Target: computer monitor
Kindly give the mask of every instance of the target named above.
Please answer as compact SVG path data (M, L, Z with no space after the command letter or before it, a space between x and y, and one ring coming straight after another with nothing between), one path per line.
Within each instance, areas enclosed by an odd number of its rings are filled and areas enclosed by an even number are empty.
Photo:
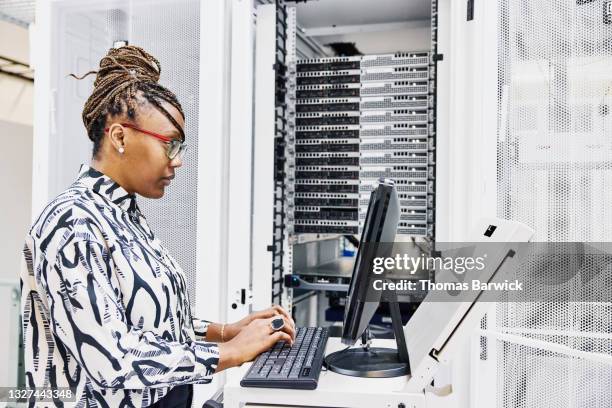
M378 307L381 299L381 292L371 290L373 257L387 257L391 255L400 215L399 201L393 180L381 179L377 187L371 194L366 216L347 297L342 334L342 343L351 346L362 336ZM325 360L327 366L330 370L346 375L366 377L391 377L409 374L409 365L399 307L396 299L389 299L394 331L398 348L394 349L364 347L344 350L328 355Z
M394 243L400 214L398 196L392 180L382 179L377 187L371 194L354 266L347 297L343 323L342 338L342 343L350 346L354 345L367 327L378 307L380 299L380 292L368 292L371 286L370 276L372 268L372 256L382 257L390 255L390 246L381 247L378 243ZM388 254L378 253L385 249Z

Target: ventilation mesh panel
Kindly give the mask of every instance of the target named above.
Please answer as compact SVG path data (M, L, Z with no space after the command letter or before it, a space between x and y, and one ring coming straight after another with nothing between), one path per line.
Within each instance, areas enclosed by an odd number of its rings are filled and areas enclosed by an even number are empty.
M503 365L499 368L503 370L504 375L497 378L497 389L504 391L498 394L498 406L507 407L535 407L539 408L554 407L569 407L602 408L610 407L610 390L612 386L612 378L609 365L602 363L571 357L561 354L497 340L496 344L498 355L504 357Z
M130 19L126 19L122 12L108 12L109 32L113 35L122 35L127 32L130 44L141 46L159 60L162 67L160 83L174 92L181 103L186 117L186 125L185 132L188 148L181 168L177 169L175 178L162 199L155 200L139 198L140 206L157 237L161 240L182 267L185 273L191 302L193 307L196 293L196 248L197 202L198 112L199 70L199 22L200 8L198 0L148 1L131 1ZM125 26L127 20L130 26ZM204 270L198 273L208 273Z
M610 241L612 237L612 74L612 25L603 24L603 0L580 5L574 0L499 0L499 48L498 213L500 217L524 222L536 230L535 241L568 242L591 242ZM498 341L498 407L612 407L612 366L510 343ZM521 336L561 344L578 350L612 354L612 311L610 303L571 303L558 301L546 303L506 303L497 305L497 329L510 331ZM580 267L582 273L554 290L558 300L582 290L584 277L597 273L600 279L592 285L593 290L601 290L612 285L610 264L585 257ZM560 270L544 269L534 262L518 273L535 276L551 276Z

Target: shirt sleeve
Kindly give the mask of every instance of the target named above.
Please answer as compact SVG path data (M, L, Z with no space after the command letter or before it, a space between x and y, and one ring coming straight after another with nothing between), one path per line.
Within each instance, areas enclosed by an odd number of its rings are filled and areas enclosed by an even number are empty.
M111 284L111 256L106 246L96 242L83 240L66 245L58 254L55 263L41 279L48 300L53 332L86 372L88 377L100 387L139 389L147 387L163 387L197 382L202 383L209 382L219 363L219 349L215 343L199 341L180 342L172 341L153 332L140 329L128 324L119 289Z
M207 335L208 328L211 323L210 321L205 320L197 318L193 318L192 321L193 326L195 335L200 339L205 340Z

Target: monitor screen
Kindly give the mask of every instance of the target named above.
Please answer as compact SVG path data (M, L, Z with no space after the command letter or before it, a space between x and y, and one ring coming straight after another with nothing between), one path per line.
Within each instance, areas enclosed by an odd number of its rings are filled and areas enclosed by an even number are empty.
M366 216L347 297L343 324L342 343L349 345L353 345L365 330L379 305L381 292L369 291L371 285L372 263L374 257L381 257L390 256L392 245L379 246L380 243L393 243L395 239L400 213L399 203L397 193L392 180L381 179L378 186L371 194Z

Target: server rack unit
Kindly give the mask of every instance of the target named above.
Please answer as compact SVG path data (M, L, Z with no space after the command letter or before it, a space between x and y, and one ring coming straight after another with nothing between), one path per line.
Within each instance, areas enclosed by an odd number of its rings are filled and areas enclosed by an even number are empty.
M328 58L299 61L296 67L296 102L294 208L293 220L295 233L330 233L357 234L359 229L358 211L359 189L359 133L360 57L343 57L341 58Z
M391 178L395 181L401 205L400 223L396 232L400 235L433 237L433 175L428 170L434 164L432 148L430 125L433 121L433 104L430 96L433 86L430 86L430 54L426 52L363 56L361 64L360 186L360 224L365 218L369 196L379 177Z
M430 53L426 52L299 60L296 66L294 177L291 181L291 219L294 234L309 233L358 234L364 221L370 193L380 177L395 179L401 203L401 218L398 235L433 237L434 170L433 81Z

